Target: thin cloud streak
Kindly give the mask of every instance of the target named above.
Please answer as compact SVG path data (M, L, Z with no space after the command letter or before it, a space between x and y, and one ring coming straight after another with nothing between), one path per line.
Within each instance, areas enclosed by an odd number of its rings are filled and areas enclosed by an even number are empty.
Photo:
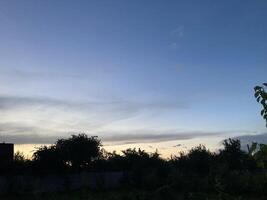
M99 138L105 143L109 146L109 145L124 144L147 143L154 143L170 141L184 140L188 140L196 138L199 138L207 136L217 136L223 134L218 132L211 133L206 133L198 131L192 132L184 132L168 133L168 131L163 131L160 133L156 133L152 130L144 130L143 133L139 132L138 134L120 133L121 134L112 133L107 136L104 134L99 133ZM2 129L0 129L0 140L8 142L12 142L16 144L51 144L55 142L58 138L64 138L68 137L73 134L78 134L76 133L68 133L67 135L62 133L57 133L57 135L35 134L34 133L28 134L3 134ZM96 134L91 134L91 136L98 135Z
M185 109L189 107L182 102L169 102L165 101L151 102L137 102L124 100L104 101L98 101L76 102L73 101L53 99L44 97L30 97L10 96L0 95L0 109L5 115L0 116L3 122L7 123L16 121L16 123L26 124L23 116L28 116L29 121L35 121L37 122L33 125L37 127L39 122L44 122L51 123L48 125L59 124L66 126L65 131L69 131L68 128L71 124L72 127L70 131L84 130L88 131L88 128L93 128L102 127L116 121L126 120L143 114L154 113L161 113L165 111ZM45 124L42 124L42 127L38 126L42 129Z
M67 107L85 109L87 108L103 106L110 107L112 106L118 109L123 109L123 107L125 108L138 110L147 109L154 109L152 108L161 109L176 109L174 108L185 109L189 107L184 103L180 102L133 102L125 100L105 101L100 101L80 102L76 102L66 101L48 98L46 97L31 97L9 96L2 96L4 95L0 96L0 109L4 110L16 107L31 106L48 106L63 107Z
M37 134L29 134L25 135L23 134L21 135L0 135L1 141L6 142L11 142L15 144L50 144L54 143L58 138L59 140L58 136L41 136Z
M33 81L35 80L40 81L40 79L48 80L61 78L74 79L86 78L86 76L79 74L73 74L69 73L69 74L64 73L50 72L41 72L29 71L17 69L7 69L5 70L1 70L1 77L11 77L12 79L21 80L29 80Z
M194 138L198 138L208 136L216 136L224 134L220 132L212 132L192 131L174 131L164 130L156 132L153 130L141 130L139 131L135 131L135 134L133 133L134 131L126 133L113 133L109 135L111 136L103 136L103 141L113 143L127 144L142 143L153 143L170 141L183 140L189 140Z

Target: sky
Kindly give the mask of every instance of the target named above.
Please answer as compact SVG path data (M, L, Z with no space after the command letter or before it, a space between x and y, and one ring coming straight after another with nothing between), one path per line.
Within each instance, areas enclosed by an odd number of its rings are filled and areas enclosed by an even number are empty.
M267 66L267 4L265 0L248 1L244 0L162 1L151 0L145 1L106 0L96 1L78 1L30 0L24 1L2 0L0 7L0 140L15 143L17 150L28 151L35 145L50 144L59 138L83 132L89 135L98 135L108 150L118 150L130 147L140 147L150 151L157 149L166 156L201 143L215 150L222 140L229 137L257 135L267 138L265 124L260 115L260 107L255 100L252 87L266 82Z

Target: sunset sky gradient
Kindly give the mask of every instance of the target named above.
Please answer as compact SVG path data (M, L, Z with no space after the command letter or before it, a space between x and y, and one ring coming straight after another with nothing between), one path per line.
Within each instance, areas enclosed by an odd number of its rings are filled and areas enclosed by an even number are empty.
M267 2L263 0L252 1L240 0L216 1L211 0L197 1L126 1L122 0L110 1L79 1L29 0L25 1L0 1L0 140L17 143L16 149L29 152L35 144L50 144L58 138L82 132L100 137L108 150L117 150L129 147L141 147L151 152L157 149L165 155L174 154L199 143L206 144L209 148L216 149L223 138L254 134L262 134L266 137L265 124L259 113L260 108L253 95L253 86L266 82L267 68Z

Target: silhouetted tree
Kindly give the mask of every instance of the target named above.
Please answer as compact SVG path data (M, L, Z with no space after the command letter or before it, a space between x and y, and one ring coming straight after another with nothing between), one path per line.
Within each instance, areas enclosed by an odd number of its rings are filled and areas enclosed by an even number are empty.
M167 162L160 158L157 151L153 153L149 153L143 150L134 148L132 149L130 148L122 151L122 155L120 155L115 152L107 154L106 161L107 165L107 169L114 169L122 171L128 172L128 183L136 187L151 188L161 184L167 178L166 174L168 173L167 166Z
M263 83L263 86L257 86L254 88L255 92L255 97L258 102L262 104L263 109L261 110L261 114L265 120L266 122L266 127L267 125L267 92L265 90L267 86L267 83Z
M89 137L85 134L80 134L78 135L73 135L69 138L65 139L60 139L54 144L50 146L43 146L39 148L34 152L33 156L33 160L36 166L43 169L43 171L50 171L54 169L54 171L58 171L69 168L69 169L78 170L87 166L94 160L99 158L101 153L100 149L101 145L101 141L95 136L93 137Z
M64 170L65 165L59 152L55 145L50 145L52 146L42 146L37 149L33 154L33 158L34 166L35 170L39 172L62 172L63 168Z
M66 164L70 165L73 169L79 169L83 167L88 166L91 162L99 157L101 153L100 149L101 145L101 141L96 137L98 136L89 137L85 134L80 134L78 135L72 135L70 138L66 139L60 139L56 142L55 147L60 155L60 156Z
M253 155L253 157L257 163L258 167L263 169L267 169L267 145L265 144L259 144L255 142L254 142L249 146L248 144L248 152L252 157Z
M30 170L31 164L30 166L31 162L30 160L25 158L24 154L21 152L17 151L14 155L13 166L13 172L16 173L23 174L28 173L31 169Z
M199 145L199 146L192 148L187 154L183 153L182 153L179 155L181 156L176 158L178 162L179 169L192 173L195 173L200 175L204 175L208 174L210 169L213 156L211 152L209 150L208 151L204 145Z
M236 139L233 139L229 138L228 140L224 140L223 143L224 149L220 150L218 157L219 157L220 162L224 164L229 170L235 170L254 169L255 167L255 163L253 159L249 155L249 154L242 150L241 149L241 145L240 140Z
M140 149L127 149L118 154L115 151L110 153L101 148L101 141L96 137L89 137L84 134L78 134L66 139L60 139L53 145L40 147L34 152L32 160L28 160L20 153L16 153L14 157L14 167L9 170L9 174L15 172L16 174L31 173L33 168L35 173L56 174L63 174L76 173L79 169L99 172L102 171L117 171L124 172L123 186L125 190L134 188L134 191L149 191L149 195L133 195L131 199L162 199L165 197L169 199L177 199L177 195L181 195L181 199L208 199L228 199L232 196L235 200L240 194L257 195L254 199L260 199L256 197L266 196L267 178L264 170L267 166L267 150L266 145L254 143L248 147L248 152L242 151L240 141L236 139L232 139L224 140L223 147L220 151L212 153L205 146L201 145L194 147L186 153L181 153L180 155L169 160L162 159L157 151L152 154Z

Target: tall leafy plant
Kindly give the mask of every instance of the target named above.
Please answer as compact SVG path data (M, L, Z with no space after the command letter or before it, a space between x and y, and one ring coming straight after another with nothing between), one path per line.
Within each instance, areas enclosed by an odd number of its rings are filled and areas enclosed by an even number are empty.
M267 83L263 83L263 85L262 86L258 86L254 87L255 94L254 94L257 101L258 102L262 105L262 107L261 114L264 119L266 122L266 127L267 125L267 93L266 89L267 87Z

